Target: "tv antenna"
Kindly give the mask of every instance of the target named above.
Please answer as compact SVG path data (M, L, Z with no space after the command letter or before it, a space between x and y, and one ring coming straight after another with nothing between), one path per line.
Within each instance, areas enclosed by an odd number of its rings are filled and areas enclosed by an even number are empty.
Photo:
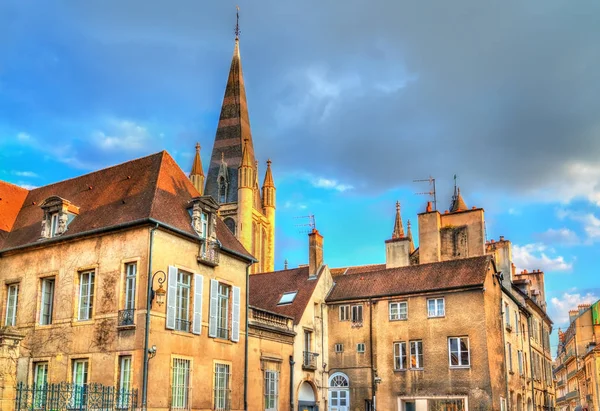
M309 227L307 228L302 229L298 232L302 233L307 234L313 231L316 227L315 218L313 214L310 215L293 217L296 219L305 219L308 221L305 223L301 224L297 224L294 226L299 227Z
M433 198L433 209L437 211L437 202L436 189L435 180L436 179L431 176L430 175L428 179L417 179L412 181L415 182L428 182L430 187L430 191L426 192L420 192L414 194L421 195L428 195Z

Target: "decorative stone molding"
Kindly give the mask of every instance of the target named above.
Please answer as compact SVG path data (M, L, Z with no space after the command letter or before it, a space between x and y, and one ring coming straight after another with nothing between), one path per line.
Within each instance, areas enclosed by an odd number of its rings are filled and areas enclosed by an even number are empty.
M58 196L51 196L42 202L40 207L43 211L43 218L41 224L41 238L52 238L52 216L57 214L57 225L55 231L54 236L58 236L65 233L68 229L68 225L79 212L79 207L75 206L69 201Z
M191 215L192 219L191 223L194 230L200 237L205 238L207 242L216 242L217 238L216 233L216 224L217 212L219 208L219 204L210 196L195 197L189 202L191 209ZM207 214L207 233L202 233L202 213Z

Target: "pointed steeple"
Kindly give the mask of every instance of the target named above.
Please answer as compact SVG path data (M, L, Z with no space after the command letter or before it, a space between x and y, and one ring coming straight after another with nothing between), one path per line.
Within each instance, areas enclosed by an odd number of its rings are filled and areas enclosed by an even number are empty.
M196 151L191 171L189 177L191 181L197 190L201 195L203 194L204 184L204 178L205 176L203 170L200 154L200 144L196 142Z
M268 207L275 207L275 187L272 175L271 168L271 162L270 158L267 162L267 167L262 188L262 205L265 209Z
M241 166L243 153L246 139L248 141L246 150L250 165L254 167L255 158L245 90L239 46L239 13L237 14L236 35L234 49L217 129L210 163L206 180L206 194L218 199L218 175L222 159L227 163L229 172L227 202L237 202L238 175L237 170ZM256 196L261 196L257 191Z
M263 186L264 187L275 187L272 175L271 166L272 162L269 158L266 163L267 164L267 168L264 179Z
M466 204L460 193L460 188L455 187L455 193L452 200L452 204L450 210L450 212L464 211L468 209Z
M392 235L392 239L396 239L403 238L405 237L404 232L404 230L401 217L400 207L400 203L398 200L396 203L396 215L395 219L394 230Z
M254 173L253 163L250 158L248 147L248 140L246 139L244 143L244 147L242 155L242 159L241 164L238 169L238 174L237 185L236 189L245 188L249 188L253 189L256 179Z
M411 229L411 224L410 220L407 220L407 237L410 241L410 247L409 249L411 254L415 251L414 242Z

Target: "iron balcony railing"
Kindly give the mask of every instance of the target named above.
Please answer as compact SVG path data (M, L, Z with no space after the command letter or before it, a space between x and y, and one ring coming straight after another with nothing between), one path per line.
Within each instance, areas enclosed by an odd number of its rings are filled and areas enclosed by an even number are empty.
M575 390L570 392L565 395L565 399L568 400L575 398L578 398L578 391Z
M21 382L17 386L15 404L15 411L26 410L52 411L59 410L101 410L106 411L111 410L132 411L137 409L137 389L126 390L111 386L106 386L97 383L83 384L73 384L65 382L54 384L33 385L29 386Z
M190 328L191 322L189 321L184 320L180 319L176 319L175 322L175 330L177 330L185 332L190 332Z
M135 313L135 308L131 308L133 309L129 309L119 310L118 315L118 326L131 326L135 325L134 321Z
M309 352L304 350L303 355L303 369L305 369L316 370L317 366L316 364L317 362L318 353Z

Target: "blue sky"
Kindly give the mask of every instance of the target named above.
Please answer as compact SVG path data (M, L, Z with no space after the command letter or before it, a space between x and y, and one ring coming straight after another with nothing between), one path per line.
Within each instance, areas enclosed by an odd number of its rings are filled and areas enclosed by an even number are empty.
M437 182L439 210L448 208L455 173L467 204L485 208L488 240L503 235L513 242L517 267L545 270L548 308L557 326L564 326L569 307L600 298L600 284L594 263L600 241L600 91L597 73L600 62L600 6L594 1L564 2L550 0L491 4L462 0L422 4L393 1L346 1L343 7L312 0L296 4L271 0L241 2L241 51L256 153L264 174L264 161L271 157L278 190L276 269L287 259L292 267L307 261L307 240L301 216L315 214L317 227L325 237L325 258L330 267L384 262L384 241L392 234L395 200L401 200L403 220L411 219L416 234L416 214L423 210L428 197L414 194L429 190L427 184L412 182L433 175ZM236 2L179 2L129 1L43 2L7 0L0 5L0 179L27 187L40 186L166 149L186 172L190 168L196 140L201 143L204 165L208 163L232 52Z

